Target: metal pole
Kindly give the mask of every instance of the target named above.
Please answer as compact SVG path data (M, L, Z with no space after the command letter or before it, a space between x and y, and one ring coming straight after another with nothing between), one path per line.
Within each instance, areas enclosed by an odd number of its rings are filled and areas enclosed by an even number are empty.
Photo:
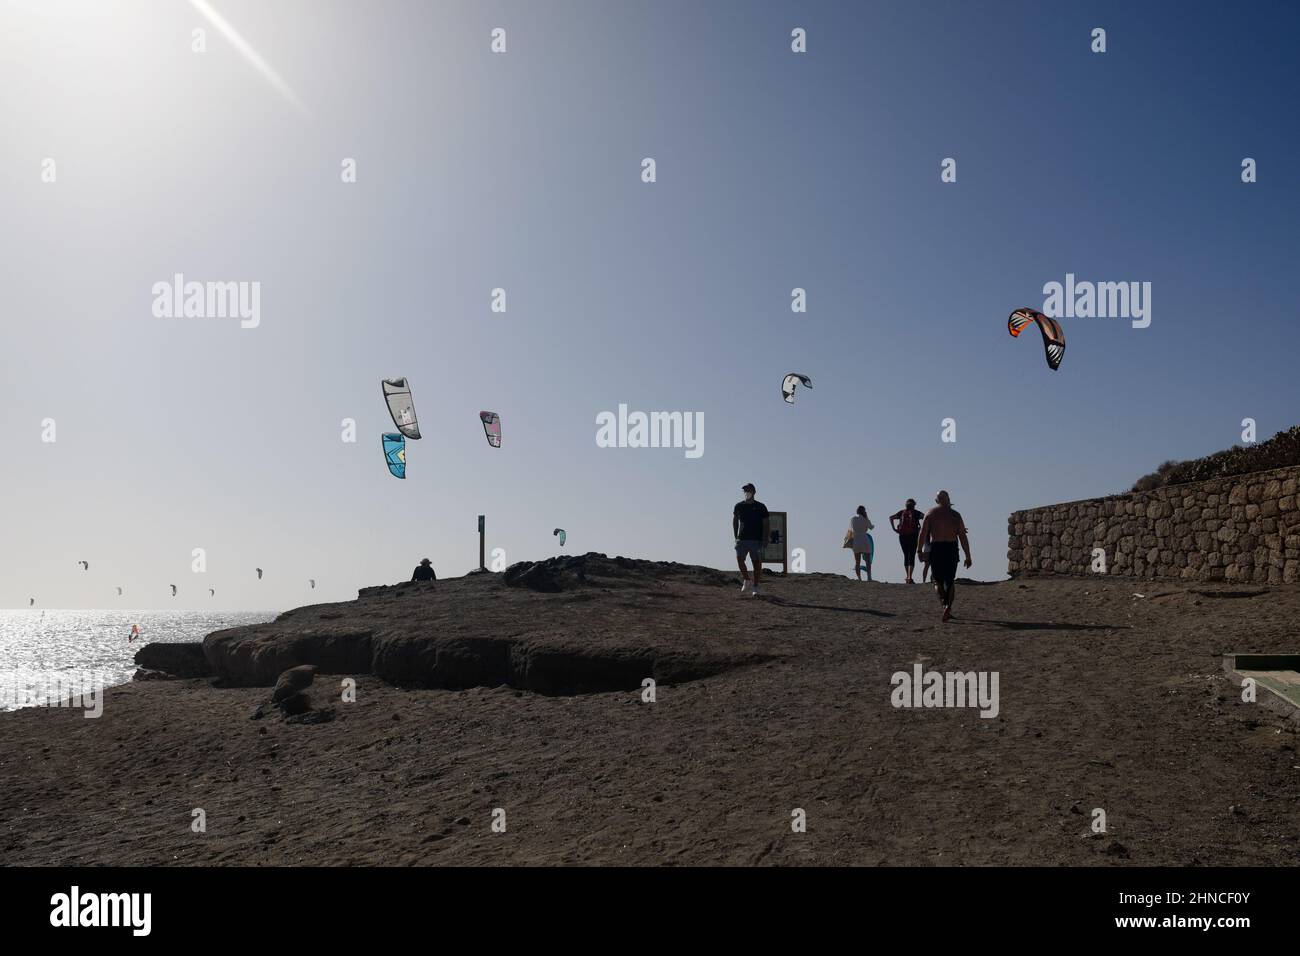
M485 565L485 516L479 514L478 519L479 543L479 557L480 561L479 570L486 570Z

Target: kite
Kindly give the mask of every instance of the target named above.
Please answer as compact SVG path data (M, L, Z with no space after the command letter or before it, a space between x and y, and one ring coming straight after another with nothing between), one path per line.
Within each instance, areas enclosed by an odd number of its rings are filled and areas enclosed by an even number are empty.
M315 587L315 579L309 579L309 583L311 588L314 589Z
M83 560L76 562L80 565L83 566L83 570L88 570L88 561Z
M215 596L215 590L211 588L209 590L210 593L210 597Z
M35 601L34 597L33 597L29 599L29 607L35 606L34 605L34 601Z
M170 587L172 592L172 596L175 597L177 593L177 586L171 583Z
M405 440L401 434L393 433L385 433L382 437L383 449L388 468L392 475L400 479L406 479L406 463Z
M116 589L118 597L119 595L120 597L123 593L122 587L118 586Z
M394 424L402 435L413 440L421 439L410 388L406 378L384 379L381 386Z
M1037 324L1042 336L1047 364L1053 370L1058 370L1062 360L1065 348L1065 337L1060 325L1056 320L1032 309L1022 308L1011 313L1008 320L1008 329L1011 336L1016 337L1032 322Z
M783 378L782 389L782 393L785 403L794 404L794 396L797 384L801 384L806 388L812 389L812 383L808 376L793 372L788 374Z
M259 568L255 568L258 580L261 580L263 576L263 569Z
M564 529L556 528L553 532L553 536L559 536L559 543L562 548L565 544L567 535Z
M483 426L488 443L495 448L501 447L502 442L501 419L497 413L488 411L480 411L479 416Z

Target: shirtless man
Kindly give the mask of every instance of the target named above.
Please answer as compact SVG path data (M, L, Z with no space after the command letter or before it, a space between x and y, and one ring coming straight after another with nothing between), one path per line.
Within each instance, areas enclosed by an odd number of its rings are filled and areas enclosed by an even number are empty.
M922 545L930 542L930 566L939 599L943 608L942 621L947 622L951 616L951 609L955 596L955 580L958 564L958 541L965 555L964 567L969 569L972 564L971 551L964 522L959 512L952 508L949 493L943 489L935 496L936 506L925 515L919 539Z

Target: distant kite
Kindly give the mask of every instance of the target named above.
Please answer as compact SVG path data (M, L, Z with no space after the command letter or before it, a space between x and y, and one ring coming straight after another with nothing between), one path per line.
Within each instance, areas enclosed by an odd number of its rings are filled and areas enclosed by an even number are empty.
M812 383L808 376L793 372L788 374L783 378L782 389L782 393L785 403L794 404L794 397L797 384L802 384L805 388L812 389Z
M562 547L566 544L567 535L564 529L556 528L553 532L553 536L558 536L560 546Z
M210 594L210 598L211 597L215 596L215 590L211 588L209 590Z
M1060 324L1054 319L1032 309L1022 308L1011 313L1008 320L1008 329L1012 337L1017 337L1031 322L1037 324L1042 336L1047 363L1052 370L1058 370L1062 360L1065 348L1065 338Z
M316 585L315 579L309 579L309 583L311 588L314 589Z
M172 592L172 596L175 597L177 593L177 586L171 583L170 587Z
M34 605L35 601L34 597L33 597L29 599L29 607L35 606Z
M122 587L118 586L116 589L118 597L119 595L120 597L123 593Z
M502 439L501 419L497 413L488 411L480 411L479 416L484 428L486 438L490 445L495 448L501 447Z
M83 560L76 562L83 567L83 570L88 570L88 561Z
M405 441L401 434L393 433L385 433L382 437L384 455L389 470L392 475L400 479L406 479L406 464Z
M421 438L410 388L406 378L384 379L382 385L384 396L394 424L404 437L416 440Z
M261 580L263 576L263 569L259 568L255 569L257 576L258 580Z

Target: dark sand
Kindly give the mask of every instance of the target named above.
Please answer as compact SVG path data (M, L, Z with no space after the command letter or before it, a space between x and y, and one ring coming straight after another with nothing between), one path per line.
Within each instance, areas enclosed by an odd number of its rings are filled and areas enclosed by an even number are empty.
M772 581L757 602L729 586L647 581L635 588L540 594L481 577L440 583L419 608L429 627L472 631L471 599L494 587L517 632L572 643L655 639L779 653L781 659L658 690L657 703L641 704L636 690L547 697L510 687L407 691L361 676L357 704L338 704L334 722L309 726L248 717L269 688L215 689L203 681L140 682L109 691L103 718L87 721L78 710L34 709L0 716L0 857L6 864L629 864L1300 865L1300 752L1285 719L1240 700L1221 669L1220 653L1300 651L1300 587L1276 588L1256 597L1209 598L1181 584L1104 579L1041 579L959 588L956 622L940 626L932 589L807 576ZM935 670L999 670L1002 714L990 721L973 710L894 709L889 675L919 659ZM1107 811L1109 834L1088 833L1094 806ZM807 810L808 832L790 832L793 808ZM191 809L207 812L207 833L191 833ZM496 807L506 810L507 833L489 829ZM338 677L319 676L316 689L338 687Z

